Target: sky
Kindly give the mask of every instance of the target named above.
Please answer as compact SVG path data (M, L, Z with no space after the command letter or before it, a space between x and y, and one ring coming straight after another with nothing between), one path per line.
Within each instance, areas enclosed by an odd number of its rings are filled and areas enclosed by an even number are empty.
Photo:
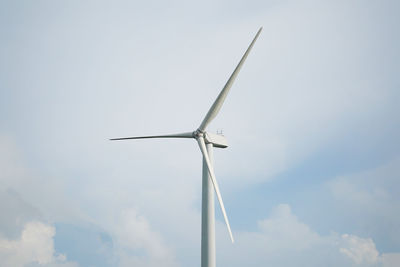
M231 244L220 210L216 205L217 266L345 266L400 267L400 180L400 51L400 5L398 1L156 1L18 1L0 0L0 265L17 267L164 266L200 266L201 173L202 157L195 141L189 139L110 142L113 137L186 132L197 128L260 26L263 30L231 90L218 116L208 127L210 132L223 131L229 143L229 148L214 150L215 171L236 242Z

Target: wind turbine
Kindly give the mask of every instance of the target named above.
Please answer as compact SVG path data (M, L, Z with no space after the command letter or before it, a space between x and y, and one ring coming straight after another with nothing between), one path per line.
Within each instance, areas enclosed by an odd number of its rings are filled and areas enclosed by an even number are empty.
M217 115L230 89L242 66L254 44L262 30L262 26L252 41L225 85L206 115L199 127L196 131L174 134L115 138L109 140L149 139L150 138L191 138L196 139L203 157L202 184L202 212L201 235L201 267L215 267L215 220L213 187L214 189L232 242L233 244L234 240L228 219L223 202L217 181L215 177L212 161L213 159L213 147L224 148L228 146L225 138L223 135L206 132L206 129L209 124Z

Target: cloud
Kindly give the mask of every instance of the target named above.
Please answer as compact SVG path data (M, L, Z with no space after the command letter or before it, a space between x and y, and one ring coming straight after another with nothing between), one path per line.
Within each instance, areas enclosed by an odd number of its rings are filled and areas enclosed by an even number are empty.
M335 202L335 207L336 211L332 211L339 216L338 211L344 217L352 221L352 227L348 229L372 235L379 245L388 244L393 248L397 248L400 241L400 235L398 230L398 226L400 222L400 193L398 184L398 180L400 173L400 158L397 157L376 167L361 171L339 176L333 179L327 183L330 194ZM393 249L386 249L392 252Z
M81 223L80 225L57 222L55 224L57 234L54 238L54 244L56 251L59 251L66 255L70 261L78 262L82 266L94 266L99 267L112 266L116 266L117 260L114 253L114 241L110 234L103 229L99 228L99 226L95 224L87 224Z
M268 247L272 250L292 248L296 250L303 250L308 248L314 244L320 241L319 235L314 232L305 224L299 221L297 217L291 212L291 207L287 204L280 204L273 210L270 218L258 222L258 226L264 238L268 238L266 250Z
M117 244L117 251L114 253L118 254L121 267L130 266L138 266L142 267L147 266L169 266L167 267L177 266L173 252L166 245L160 234L152 230L149 223L145 217L137 214L136 210L131 209L127 210L124 210L118 219L118 223L116 228L115 237Z
M0 132L0 145L2 149L0 152L0 169L5 171L0 172L0 197L11 202L0 204L0 210L5 211L10 215L12 214L18 217L24 222L28 219L38 218L40 216L53 221L59 220L76 221L88 220L87 215L82 210L76 199L66 196L66 190L71 182L67 179L62 179L60 174L57 172L53 174L46 171L40 170L36 167L42 164L48 164L40 161L32 164L26 159L26 150L18 140L14 139L11 135ZM12 210L12 206L20 210ZM16 223L21 226L21 221ZM10 219L5 219L0 225L4 222Z
M36 263L41 266L53 266L61 264L63 266L77 266L75 263L66 263L66 255L55 253L53 238L55 234L55 229L53 226L37 221L33 221L26 224L25 225L20 238L15 240L11 240L0 238L0 263L2 266L13 267L21 267L31 263Z
M209 1L194 6L190 3L163 3L155 11L154 4L121 1L115 5L104 2L82 4L75 1L66 3L44 2L30 5L5 1L0 9L2 44L0 111L1 127L15 138L14 142L0 138L0 156L1 182L7 191L10 187L23 200L7 204L10 194L6 193L0 209L10 216L0 222L8 240L14 240L30 220L45 217L56 222L73 222L80 226L88 221L98 225L112 237L122 264L145 265L191 261L198 253L199 235L200 157L195 143L164 141L110 144L105 139L121 134L148 134L191 129L199 123L259 25L264 24L265 28L220 114L211 127L222 127L233 147L216 156L218 176L225 199L233 198L224 182L229 186L235 183L238 191L248 185L269 180L323 151L318 157L325 158L327 150L346 147L351 155L337 160L336 165L354 164L361 157L390 157L386 150L398 151L398 126L398 106L398 63L397 8L387 2L379 4L303 1L267 2L247 4ZM238 232L239 242L235 245L253 257L254 264L295 265L296 260L306 266L325 265L323 254L338 266L356 263L339 249L355 249L339 234L321 234L312 227L318 216L304 224L294 205L281 205L257 225L257 231ZM385 188L362 187L362 181L348 177L334 186L335 204L344 203L351 211L338 213L347 226L361 220L375 224L376 232L388 234L379 239L353 229L339 230L364 241L370 239L381 252L380 240L393 240L391 248L398 246L398 201L391 201L392 193ZM18 229L12 228L14 205L21 214ZM230 256L245 266L248 261L235 249ZM241 224L249 212L244 210L236 216ZM265 202L254 203L254 210L265 210ZM321 198L317 198L305 209L312 210ZM280 189L294 186L288 178ZM361 209L371 216L357 218ZM18 146L25 161L21 160L14 146ZM114 214L118 222L106 223ZM392 182L391 189L398 188L398 182ZM248 199L255 190L239 200ZM319 166L314 157L311 166ZM280 200L290 197L281 193ZM328 228L337 229L325 221ZM241 229L254 227L248 224ZM327 169L333 169L331 161Z
M33 220L41 220L43 216L38 210L27 202L14 190L10 188L6 190L0 186L0 214L2 214L0 221L0 233L5 237L12 239L14 239L18 237L26 223Z
M353 260L357 264L361 264L365 265L374 264L379 261L379 253L376 249L374 242L369 238L365 239L355 236L356 235L342 234L341 239L340 252L344 254Z
M295 266L322 266L326 265L341 266L388 266L389 262L397 260L396 256L379 253L372 238L365 238L352 234L340 234L333 232L327 235L321 235L304 223L299 220L293 213L289 205L285 204L280 204L274 208L269 217L258 222L258 231L254 232L239 231L235 233L236 239L236 243L232 245L227 242L223 242L219 247L224 254L218 254L223 265L236 266L263 266L267 265L284 267ZM223 225L219 225L220 231L224 232ZM225 240L224 236L220 235L218 240Z
M118 216L108 225L109 217L103 218L98 222L86 216L73 216L76 211L71 202L57 196L65 190L65 183L61 184L45 175L43 176L34 175L31 170L25 166L16 143L6 136L0 134L0 143L4 148L0 153L0 167L5 166L0 178L0 211L2 215L0 221L0 266L24 266L28 264L34 266L77 266L78 263L66 261L69 256L82 263L93 263L97 266L177 266L173 251L165 243L161 235L152 229L148 220L144 215L140 215L132 208L125 209L120 213L115 213L112 207L113 202L109 200L103 191L97 192L104 201L103 211L106 210L110 214L114 213ZM60 230L60 234L56 236L56 228L49 224L43 223L44 218L50 218ZM61 212L53 213L54 209L59 209L67 204L72 214ZM90 246L79 251L74 250L82 244ZM52 199L53 204L43 204L44 199ZM143 198L149 201L156 196L152 194ZM62 254L56 252L54 238L60 250ZM46 184L46 191L40 184ZM109 198L116 198L113 193ZM21 197L21 192L27 200ZM89 194L94 194L93 189ZM88 225L93 225L89 230ZM157 191L153 189L153 193Z

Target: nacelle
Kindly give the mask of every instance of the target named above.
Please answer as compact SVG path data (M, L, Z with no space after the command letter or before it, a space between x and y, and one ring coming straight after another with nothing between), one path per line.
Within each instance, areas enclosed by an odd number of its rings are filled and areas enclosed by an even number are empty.
M205 142L213 144L214 147L223 148L229 147L228 146L227 140L223 135L217 134L215 134L207 132L204 135Z

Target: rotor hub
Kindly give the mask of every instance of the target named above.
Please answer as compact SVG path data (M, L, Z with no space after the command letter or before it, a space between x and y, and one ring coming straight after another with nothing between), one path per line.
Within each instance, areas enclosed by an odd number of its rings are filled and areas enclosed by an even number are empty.
M202 137L204 138L206 133L206 132L199 129L197 129L197 130L193 132L193 137L196 139Z

